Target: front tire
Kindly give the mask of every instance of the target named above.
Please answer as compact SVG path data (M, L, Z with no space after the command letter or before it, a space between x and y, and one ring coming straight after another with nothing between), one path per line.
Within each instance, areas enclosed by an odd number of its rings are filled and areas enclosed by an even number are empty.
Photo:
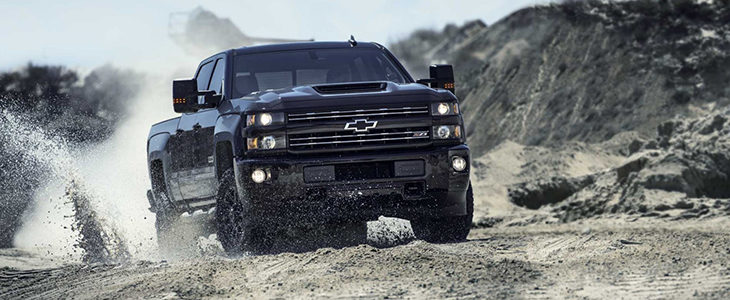
M411 226L416 238L433 243L444 243L464 241L468 235L470 231L473 218L473 192L470 182L466 195L467 214L464 216L436 218L426 218L411 220Z
M251 199L244 193L243 197L239 197L236 186L233 169L228 169L223 174L220 181L218 191L216 198L217 205L216 210L216 216L217 236L227 254L232 255L240 254L244 252L259 253L265 252L268 240L265 233L262 228L256 226L250 222L250 207Z
M156 216L155 225L157 234L158 248L164 252L169 252L176 248L176 238L178 235L175 229L175 225L180 216L172 206L168 197L163 191L155 190L156 204L155 212Z

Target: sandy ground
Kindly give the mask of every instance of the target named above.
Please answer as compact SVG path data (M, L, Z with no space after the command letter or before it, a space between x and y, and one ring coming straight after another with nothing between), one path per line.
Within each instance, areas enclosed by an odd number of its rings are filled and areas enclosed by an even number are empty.
M509 141L505 141L481 157L474 159L472 177L471 181L474 187L475 201L475 221L485 217L510 218L525 216L531 216L536 212L516 206L508 201L507 192L508 185L533 180L547 176L559 176L574 177L586 175L601 171L620 164L625 158L606 150L609 146L603 145L579 143L567 143L560 148L556 149L534 146L525 146Z
M605 145L567 144L557 149L524 146L507 141L482 157L475 159L472 181L475 188L475 224L468 241L454 244L430 244L414 239L408 222L384 218L368 225L368 239L344 247L332 248L341 241L332 234L321 241L315 241L301 232L294 232L280 244L278 253L256 256L226 257L210 229L210 214L193 214L182 223L196 240L177 253L167 254L162 258L134 258L124 263L84 264L53 256L53 251L36 253L17 249L0 249L0 299L99 298L191 299L210 298L403 298L616 299L645 299L730 298L730 216L698 215L689 219L662 218L641 214L616 213L584 218L568 223L559 223L549 208L532 210L515 206L507 200L507 187L512 184L545 176L580 176L597 172L623 163L625 157L617 155Z
M412 240L412 236L405 234L389 246L372 242L339 249L323 248L314 251L230 258L211 252L196 257L167 261L135 261L123 264L91 265L54 263L16 249L0 251L0 299L55 298L155 298L159 299L251 297L262 298L510 298L666 298L685 299L689 297L727 299L730 295L730 235L727 231L730 219L724 218L677 222L650 219L604 218L564 224L540 224L518 227L486 228L473 230L467 242L451 244L432 244Z

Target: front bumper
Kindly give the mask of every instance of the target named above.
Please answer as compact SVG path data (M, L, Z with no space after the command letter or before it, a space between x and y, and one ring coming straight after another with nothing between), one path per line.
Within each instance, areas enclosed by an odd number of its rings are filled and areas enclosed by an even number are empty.
M409 219L427 217L461 216L466 214L466 192L468 188L470 168L458 173L451 168L451 157L460 156L470 162L469 148L465 145L449 147L445 146L426 150L411 151L400 153L379 153L352 155L333 155L323 158L237 158L235 166L236 184L241 199L249 199L253 222L262 221L275 222L279 224L300 225L310 223L324 223L375 220L381 215ZM423 161L423 168L419 170L417 175L410 171L402 172L396 171L379 178L337 179L333 175L321 180L312 180L311 170L331 167L387 165L403 166L394 162L409 162ZM259 167L272 175L267 181L257 184L252 181L251 172Z

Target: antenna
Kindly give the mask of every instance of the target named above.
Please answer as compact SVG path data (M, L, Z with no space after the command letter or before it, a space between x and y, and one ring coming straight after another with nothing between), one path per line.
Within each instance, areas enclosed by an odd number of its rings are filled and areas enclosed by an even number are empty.
M349 40L347 41L350 43L351 47L355 47L357 45L357 41L355 39L353 35L351 35Z

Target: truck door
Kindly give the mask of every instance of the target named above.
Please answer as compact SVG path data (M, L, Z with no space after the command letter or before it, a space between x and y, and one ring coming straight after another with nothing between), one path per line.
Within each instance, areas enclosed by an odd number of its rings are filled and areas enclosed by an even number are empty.
M193 198L198 199L210 198L215 196L217 191L217 182L214 163L214 149L213 134L218 115L218 110L213 108L198 112L197 125L196 129L194 130L195 148L193 160L193 183L189 192Z
M216 123L220 112L216 108L212 108L199 111L197 121L199 128L195 133L196 144L197 150L194 165L197 170L197 189L196 198L211 198L215 196L217 192L218 184L216 177L214 161L215 150L214 139L214 132ZM225 58L219 58L215 60L215 66L207 90L212 90L217 92L217 94L222 94L222 84L225 71ZM198 203L201 205L208 203Z
M169 183L175 201L189 200L198 198L198 189L195 180L200 171L196 166L196 158L199 157L196 136L202 127L198 121L200 112L196 112L182 115L175 135L171 136L169 143L170 153L172 164ZM196 77L198 90L206 90L210 81L215 62L211 60L201 64L196 73Z

